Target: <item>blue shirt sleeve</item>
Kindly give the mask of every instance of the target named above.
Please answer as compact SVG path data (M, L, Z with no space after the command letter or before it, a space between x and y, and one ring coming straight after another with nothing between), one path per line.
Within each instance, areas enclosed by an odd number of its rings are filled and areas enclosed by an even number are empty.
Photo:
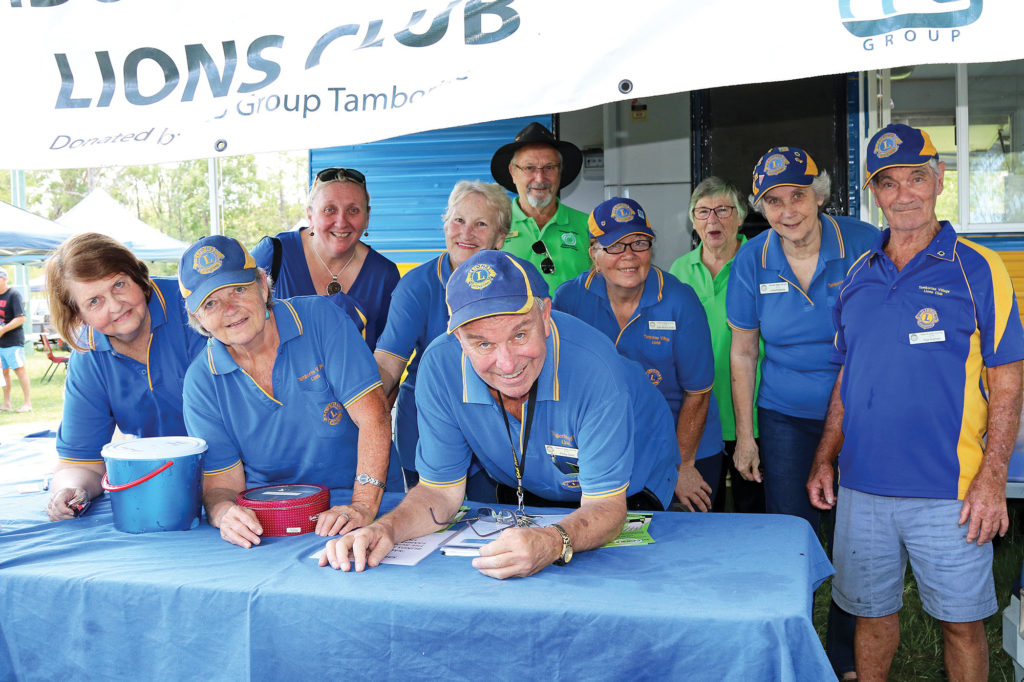
M87 354L75 351L70 356L66 380L62 419L58 428L56 444L59 459L70 461L102 461L101 451L103 446L109 442L115 428L115 423L104 380L96 371L95 365Z
M211 373L208 362L207 351L203 351L193 362L186 374L183 399L184 417L187 431L190 436L202 438L208 444L203 464L206 475L223 473L241 464L241 451L239 445L229 436L217 397L216 377Z
M674 345L676 371L679 384L687 393L702 393L710 390L714 382L714 357L711 342L710 330L705 309L691 286L680 282L678 287L671 287L676 292L678 310L676 320L686 325L685 332L676 335L677 339L683 341ZM666 280L674 276L666 274Z
M633 372L633 380L648 382L638 363L615 355L615 365L603 370L596 368L585 383L576 379L569 390L583 392L580 408L581 424L578 434L580 467L579 479L583 497L600 498L625 492L629 485L635 457L636 435L634 428L633 395L635 388L631 389L629 372Z
M757 308L757 260L758 250L754 244L760 244L763 240L753 240L742 245L734 258L729 277L726 300L727 320L731 327L745 331L759 330L760 325Z
M430 291L415 280L411 273L399 280L392 295L385 328L377 342L376 350L380 350L408 362L424 335L429 313L425 300Z
M416 466L421 482L438 487L446 487L459 484L465 480L472 456L472 452L453 412L454 407L450 393L445 387L445 381L453 379L446 374L454 373L454 369L443 367L443 354L454 355L455 349L446 346L449 340L443 339L427 348L420 363L418 384L415 395L419 433L416 454ZM472 372L472 368L467 366L467 371Z

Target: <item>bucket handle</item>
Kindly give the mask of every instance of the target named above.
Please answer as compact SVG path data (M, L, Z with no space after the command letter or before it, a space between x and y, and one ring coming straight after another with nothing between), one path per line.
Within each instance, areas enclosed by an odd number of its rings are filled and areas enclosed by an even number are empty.
M107 474L105 472L102 478L101 483L102 488L106 491L122 491L140 484L154 477L174 464L173 460L169 460L163 465L157 469L132 482L121 485L114 485L110 484Z

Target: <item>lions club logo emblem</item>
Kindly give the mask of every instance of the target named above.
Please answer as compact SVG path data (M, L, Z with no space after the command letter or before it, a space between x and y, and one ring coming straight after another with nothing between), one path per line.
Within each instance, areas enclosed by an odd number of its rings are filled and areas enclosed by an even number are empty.
M657 386L661 383L663 378L660 372L656 368L652 368L645 371L652 385Z
M220 267L225 256L213 246L204 246L197 250L194 256L193 267L197 272L204 275L213 273Z
M342 406L337 402L330 402L324 409L322 417L323 421L332 426L336 426L341 422L344 412Z
M785 171L789 164L789 162L785 156L781 154L774 154L767 159L766 158L764 165L765 173L770 176L777 175Z
M612 209L610 213L611 217L618 223L627 223L633 220L636 213L627 203L617 203Z
M471 267L466 277L466 282L472 289L477 290L483 289L489 286L493 281L496 276L494 269L489 265L485 264L478 264Z
M886 158L892 155L898 151L902 142L901 138L894 133L889 132L883 135L877 140L873 150L874 155L879 158Z
M922 329L927 330L933 328L938 323L939 319L937 312L932 308L922 308L915 316L918 326Z

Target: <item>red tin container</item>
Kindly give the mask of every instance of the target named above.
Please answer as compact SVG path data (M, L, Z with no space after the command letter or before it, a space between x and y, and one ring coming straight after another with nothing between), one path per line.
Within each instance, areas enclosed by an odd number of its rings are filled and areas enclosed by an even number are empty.
M236 504L253 510L262 525L264 537L272 537L298 535L313 531L316 526L317 514L330 509L330 496L329 489L323 486L308 484L289 484L257 487L246 490L237 495Z

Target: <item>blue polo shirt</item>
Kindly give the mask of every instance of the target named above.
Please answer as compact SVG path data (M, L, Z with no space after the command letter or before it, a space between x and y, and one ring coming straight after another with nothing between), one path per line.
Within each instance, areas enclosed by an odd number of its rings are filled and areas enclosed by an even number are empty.
M647 487L666 507L672 498L679 459L674 425L665 402L649 382L637 364L619 355L604 335L571 316L554 311L543 367L538 379L537 402L524 465L524 489L551 501L578 501L581 497L600 498L622 493L632 495ZM454 335L437 338L424 353L416 395L420 434L416 460L421 484L443 488L464 482L474 453L492 479L514 488L516 484L509 432L516 443L522 442L526 403L520 420L508 414L510 433L506 428L500 407L465 355ZM575 463L579 474L570 470Z
M148 306L150 317L150 340L147 361L142 363L115 351L107 337L88 326L83 332L80 345L89 349L85 352L73 352L69 360L62 417L56 442L59 459L66 461L89 462L102 461L101 450L110 440L116 426L123 433L141 437L186 435L182 409L182 396L185 373L192 361L205 345L205 339L189 327L183 302L176 278L155 277L151 280L153 287Z
M874 248L859 261L848 276L834 310L836 333L834 358L845 365L841 394L845 406L843 428L845 437L839 460L840 485L876 495L962 500L981 464L989 409L982 381L985 369L1024 359L1024 335L1010 278L997 253L962 238L945 222L929 245L899 271L883 251L890 235L887 229Z
M209 446L203 469L207 475L223 473L240 465L244 467L247 487L289 483L309 483L335 488L351 488L356 473L358 429L344 409L381 385L380 375L371 354L352 323L340 309L322 297L312 296L277 301L273 316L280 340L272 375L273 395L268 394L236 363L224 345L213 338L186 374L184 399L185 419L189 435L204 438Z
M610 339L621 354L639 363L652 383L667 401L671 413L677 422L685 394L711 393L715 377L714 359L708 322L703 307L692 288L653 265L649 272L635 313L621 330L611 306L604 277L593 270L582 274L559 287L554 299L553 307L581 319L605 334ZM718 454L724 448L717 401L712 395L702 436L695 459L701 459Z
M802 289L784 254L780 238L771 228L741 246L733 262L727 290L727 315L729 326L738 331L759 331L764 347L757 406L792 416L820 420L826 416L830 393L840 367L829 361L834 333L831 310L846 274L857 258L873 245L879 234L877 228L858 220L819 214L822 228L818 263L807 292Z
M397 266L370 247L359 273L346 294L354 302L364 323L366 344L373 350L387 320L391 295L400 277ZM282 246L282 258L280 272L274 284L274 297L280 299L323 294L315 290L306 261L300 235L307 227L301 230L290 230L276 235ZM255 262L269 274L273 257L273 247L268 239L262 239L251 251ZM344 299L336 304L350 312Z
M445 285L452 273L447 250L437 258L422 264L411 270L400 280L393 293L386 326L378 341L376 349L409 363L403 385L413 389L423 351L437 335L446 333L449 316L445 298Z

